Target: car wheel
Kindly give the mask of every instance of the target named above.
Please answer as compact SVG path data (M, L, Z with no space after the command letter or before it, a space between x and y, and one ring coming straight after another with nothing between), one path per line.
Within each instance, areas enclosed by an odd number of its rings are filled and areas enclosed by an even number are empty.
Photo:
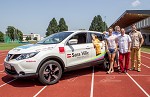
M57 61L51 60L46 62L42 65L42 66L39 71L39 76L38 77L40 82L46 85L54 84L58 82L62 75L62 69L60 65Z

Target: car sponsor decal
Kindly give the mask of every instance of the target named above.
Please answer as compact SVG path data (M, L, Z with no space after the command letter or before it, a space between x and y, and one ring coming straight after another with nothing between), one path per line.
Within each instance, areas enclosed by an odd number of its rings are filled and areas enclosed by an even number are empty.
M71 58L71 54L67 54L67 58Z
M59 53L64 53L65 51L64 47L59 47Z
M89 52L85 51L80 51L82 52L76 53L67 54L67 58L72 58L70 57L74 58L72 57L79 58L84 57L89 55Z
M88 62L94 62L100 60L102 60L103 59L105 54L107 53L105 51L103 52L99 55L85 61L85 63Z
M33 60L32 60L28 60L25 62L37 62Z

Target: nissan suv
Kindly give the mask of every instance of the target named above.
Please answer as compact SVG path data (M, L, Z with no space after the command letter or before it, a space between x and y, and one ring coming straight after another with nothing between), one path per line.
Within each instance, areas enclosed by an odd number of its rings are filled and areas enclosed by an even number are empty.
M4 61L5 72L9 75L10 75L16 78L29 77L38 77L39 81L44 84L53 84L57 82L58 82L62 75L62 73L67 71L72 70L83 68L98 64L103 64L105 60L105 47L104 36L101 32L89 31L63 31L65 32L61 32L53 34L40 41L35 44L30 44L17 47L9 51ZM98 44L100 44L101 54L96 56L96 52L94 46L92 42L92 34L94 34L98 37L101 42Z

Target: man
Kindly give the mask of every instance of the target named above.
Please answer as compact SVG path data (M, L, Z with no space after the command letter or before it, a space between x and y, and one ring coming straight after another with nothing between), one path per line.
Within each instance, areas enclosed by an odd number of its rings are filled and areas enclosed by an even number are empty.
M119 58L120 70L122 70L118 73L124 73L125 72L126 73L128 69L129 64L130 52L131 47L130 49L131 45L131 39L129 35L125 34L125 31L122 27L121 32L121 34L117 39L118 44L119 48ZM123 66L124 58L125 56L125 69Z
M137 31L136 29L136 25L134 24L130 26L132 27L131 28L132 30L129 34L131 38L132 42L131 43L131 69L129 70L135 70L135 63L134 58L136 55L137 67L137 71L140 72L141 70L141 47L144 41L143 37L141 33L142 32Z
M113 35L117 35L115 36L118 37L121 35L120 32L120 27L119 26L115 26L115 32L114 30ZM120 69L118 58L119 54L118 50L117 49L115 60L118 68L119 71Z

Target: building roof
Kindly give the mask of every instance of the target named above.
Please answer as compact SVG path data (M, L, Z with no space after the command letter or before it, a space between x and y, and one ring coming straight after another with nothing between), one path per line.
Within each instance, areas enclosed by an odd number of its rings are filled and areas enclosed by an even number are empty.
M130 26L132 24L144 19L150 17L150 10L126 10L112 25L109 27L113 27L113 28L118 25L119 26L122 28L124 28Z

